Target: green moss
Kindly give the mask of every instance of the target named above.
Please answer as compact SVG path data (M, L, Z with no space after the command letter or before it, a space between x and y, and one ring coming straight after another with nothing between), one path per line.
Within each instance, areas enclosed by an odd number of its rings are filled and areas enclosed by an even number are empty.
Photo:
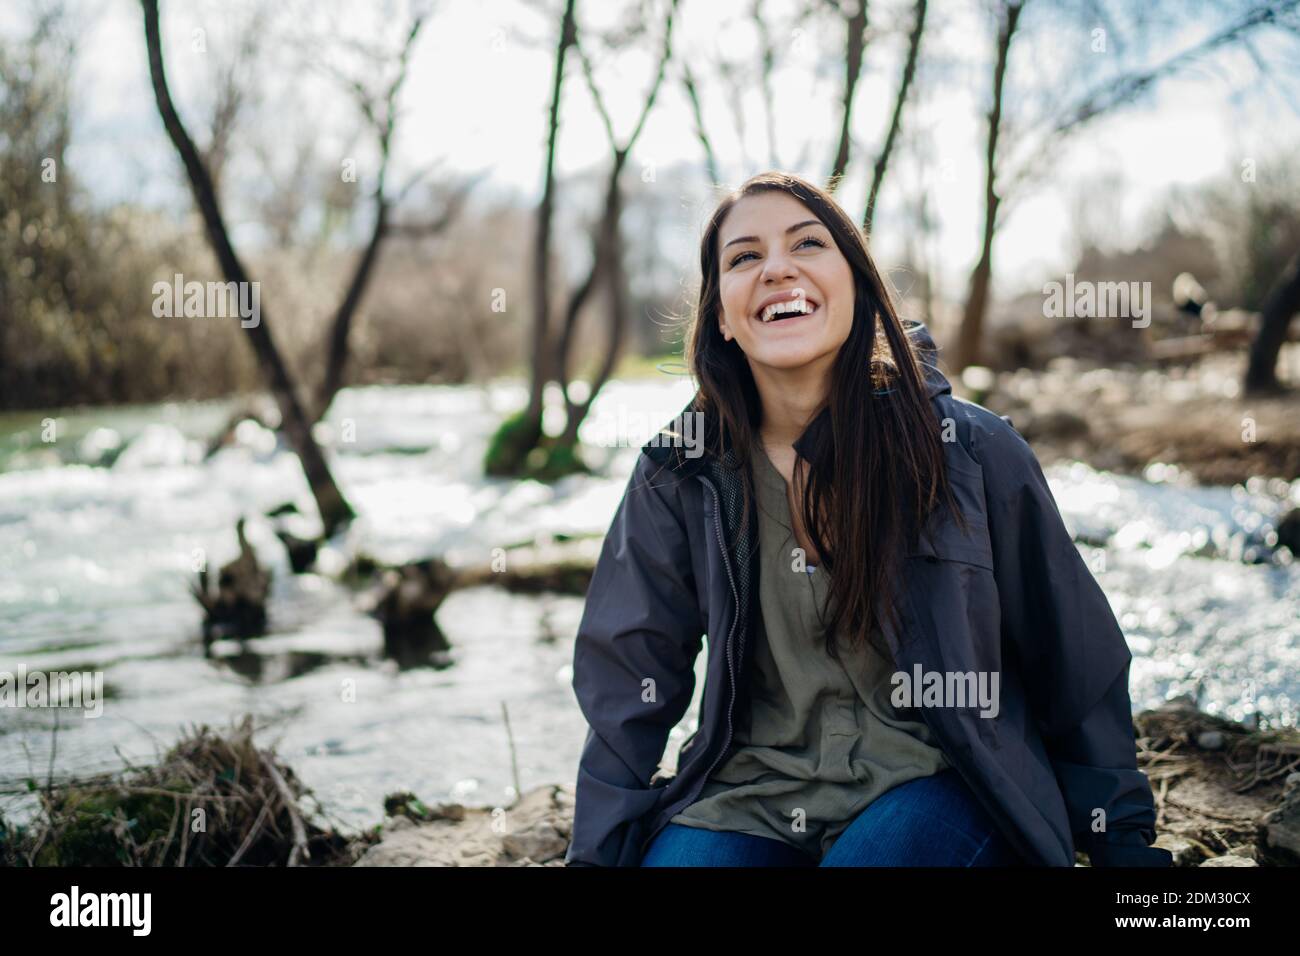
M579 448L575 445L561 444L558 440L546 439L541 446L535 448L528 458L523 476L542 482L550 483L572 474L590 473L590 469L582 459Z
M572 474L591 472L576 445L542 433L538 422L528 418L525 410L505 419L490 441L484 463L485 474L495 477L527 478L548 483Z
M163 837L171 830L177 811L177 801L161 792L146 794L72 787L59 792L51 807L51 816L60 821L57 838L45 842L33 860L37 866L111 866L132 865L124 837L141 846ZM180 785L168 788L179 794L184 793ZM188 822L182 819L175 825L180 826Z
M495 477L517 477L524 472L527 457L543 436L539 421L529 416L526 409L505 419L490 440L484 462L485 474Z

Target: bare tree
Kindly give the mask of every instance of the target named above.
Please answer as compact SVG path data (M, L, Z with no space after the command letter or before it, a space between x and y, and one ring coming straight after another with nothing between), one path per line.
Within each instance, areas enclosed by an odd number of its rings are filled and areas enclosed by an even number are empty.
M992 248L1001 198L997 189L997 170L999 138L1002 130L1003 102L1010 48L1026 0L999 3L996 10L997 36L993 71L992 98L989 110L984 159L985 182L984 219L980 256L971 275L953 365L957 371L977 362L992 273Z
M248 86L243 80L250 65L258 59L260 39L264 24L264 18L260 9L241 36L234 55L220 66L216 77L214 97L210 107L208 126L209 134L207 147L200 150L200 154L213 182L215 191L220 196L224 170L231 154L231 148L240 118L249 98Z
M691 105L695 132L705 155L706 171L710 184L718 184L721 179L720 168L712 139L706 128L698 85L695 77L688 63L682 63L682 81Z
M846 30L845 45L845 79L841 97L841 123L840 134L828 184L829 189L837 188L847 169L850 158L851 144L851 125L854 97L861 73L867 39L866 35L868 24L868 0L851 0L854 8L846 14L839 0L827 0L828 4L843 16Z
M596 82L590 58L580 44L578 49L587 83L603 122L613 155L606 193L604 210L600 220L590 272L571 299L565 318L558 355L561 384L566 397L566 427L560 442L561 448L573 448L577 441L577 432L598 392L608 380L619 358L629 319L621 234L622 198L619 181L628 156L640 135L662 85L672 53L673 23L679 0L669 0L658 67L640 115L631 134L623 144L619 144L608 109ZM603 272L610 295L608 336L602 361L584 399L575 402L569 390L574 335L581 306Z
M412 17L389 77L374 86L365 80L338 70L330 70L351 94L375 139L379 157L372 197L374 216L370 235L354 267L329 327L326 367L315 398L315 419L323 417L334 397L343 385L349 353L348 343L351 329L385 240L394 236L413 238L436 235L444 231L458 215L474 184L481 176L472 177L453 190L438 215L428 221L400 223L393 222L393 210L432 169L427 167L413 177L399 190L391 192L388 182L398 115L398 98L407 78L412 52L427 18L422 11ZM392 54L382 50L367 53L371 64L365 73L382 75Z
M293 382L272 337L270 323L264 313L258 322L244 327L281 414L282 425L291 445L301 461L327 536L356 515L337 486L320 449L311 434L311 421L300 402ZM167 82L162 54L158 0L141 0L151 79L157 107L167 133L182 161L211 246L227 281L242 285L249 281L247 272L232 246L209 172L175 108Z
M758 49L759 63L758 78L764 110L764 117L768 146L768 165L775 168L780 166L778 138L776 127L774 95L772 80L776 68L777 52L769 24L763 12L763 0L752 0L749 13L749 18L759 39Z
M531 293L532 317L530 360L531 377L528 403L523 411L505 422L494 437L485 462L486 473L497 475L517 475L523 471L528 454L537 446L543 436L542 425L545 385L554 378L554 363L551 350L550 281L552 230L555 207L555 160L559 129L560 109L568 50L577 40L575 0L565 0L556 50L548 117L547 147L544 157L543 188L536 216L533 258L533 277Z
M839 135L827 187L831 192L839 188L849 167L852 149L852 121L855 98L865 60L865 53L870 40L869 0L850 0L847 10L843 0L824 0L843 20L845 29L844 50L845 73L841 99ZM916 0L904 58L888 127L881 146L872 166L872 176L862 222L864 230L869 233L876 203L902 124L903 115L915 75L926 21L927 0Z
M862 223L864 232L870 234L877 200L892 153L902 125L902 118L915 75L926 21L927 0L916 0L913 21L908 40L908 50L903 64L896 97L888 131L873 168L872 179Z
M1245 377L1245 391L1256 394L1281 391L1282 387L1276 376L1277 359L1292 319L1300 309L1300 251L1297 251L1264 301L1260 316L1260 326L1250 348L1248 365Z
M972 271L957 342L950 359L955 371L980 362L984 321L987 313L993 266L992 243L1014 200L1025 194L1027 186L1042 175L1070 138L1098 119L1133 104L1167 78L1199 61L1209 54L1233 44L1243 44L1254 30L1279 21L1298 6L1298 0L1260 0L1209 36L1152 67L1136 69L1086 88L1078 96L1052 96L1051 115L1028 126L1035 134L1015 144L1021 161L1009 169L1002 159L1012 151L1005 146L1005 106L1008 66L1012 43L1028 0L999 0L994 10L997 32L992 71L992 96L989 110L984 159L985 173L984 220L980 255ZM1084 15L1100 17L1101 5L1088 3Z
M501 425L489 448L484 468L491 475L517 475L529 472L548 478L580 466L576 453L577 432L598 391L610 377L620 355L628 321L628 305L619 231L623 207L619 179L663 84L672 51L673 22L680 0L668 0L661 52L645 104L630 136L620 144L602 94L596 84L591 59L580 43L574 0L566 0L556 52L542 200L538 210L534 265L531 379L529 402L524 410ZM586 276L570 291L560 329L552 331L550 317L551 285L550 254L554 208L554 161L565 60L572 46L582 62L585 78L604 126L613 156L601 213L594 233L592 263ZM611 295L605 347L600 365L584 399L575 399L569 386L578 321L583 308L603 280ZM541 426L544 385L557 378L566 398L566 428L557 441L545 441ZM528 465L531 452L544 447L546 463L537 469ZM628 36L617 34L605 39L614 47L626 42Z

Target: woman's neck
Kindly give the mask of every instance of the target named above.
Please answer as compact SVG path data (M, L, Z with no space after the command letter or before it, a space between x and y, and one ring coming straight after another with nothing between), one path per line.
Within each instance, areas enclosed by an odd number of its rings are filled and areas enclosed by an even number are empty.
M829 370L811 365L789 370L764 367L752 368L762 410L762 421L759 431L765 445L776 447L791 446L801 436L823 405L829 387Z

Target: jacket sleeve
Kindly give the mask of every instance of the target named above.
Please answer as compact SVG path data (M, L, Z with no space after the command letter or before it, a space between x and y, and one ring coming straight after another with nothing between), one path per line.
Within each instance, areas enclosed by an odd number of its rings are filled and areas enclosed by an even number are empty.
M695 687L694 664L703 643L703 627L687 536L671 477L642 453L606 536L590 584L575 643L572 685L589 728L578 768L572 841L565 859L569 865L637 866L648 813L655 807L662 790L649 784L666 747L669 731L684 717Z
M1165 849L1149 846L1155 839L1155 811L1150 782L1138 768L1128 678L1132 654L1106 597L1075 546L1032 449L1010 424L988 413L982 428L977 426L974 447L983 467L989 529L1002 614L1004 643L1009 643L1019 662L1028 698L1064 798L1076 849L1086 851L1094 866L1170 866L1173 856Z

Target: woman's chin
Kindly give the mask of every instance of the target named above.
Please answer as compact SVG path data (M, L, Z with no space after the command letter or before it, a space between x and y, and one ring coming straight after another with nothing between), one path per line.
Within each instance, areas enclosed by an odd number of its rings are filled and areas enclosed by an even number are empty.
M750 354L750 360L775 370L792 371L810 365L823 356L827 350L812 342L790 342L786 343L770 343Z

